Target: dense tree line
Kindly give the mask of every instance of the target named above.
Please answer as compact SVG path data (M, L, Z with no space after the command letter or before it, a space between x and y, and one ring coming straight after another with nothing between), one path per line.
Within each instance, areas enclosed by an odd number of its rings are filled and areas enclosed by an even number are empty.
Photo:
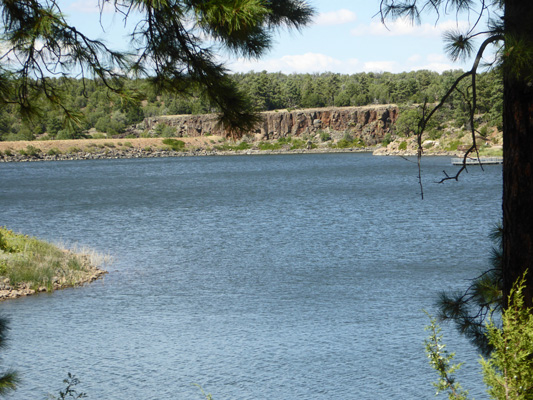
M109 135L123 134L127 127L142 122L144 118L157 115L199 114L217 111L199 89L182 96L159 91L145 79L125 81L126 89L138 92L141 96L125 99L109 91L105 84L98 80L81 80L66 78L57 78L54 83L64 96L64 105L68 108L79 112L78 124L73 124L63 118L63 110L54 108L45 100L39 103L40 116L31 120L22 120L8 105L0 110L0 140L32 140L46 133L48 138L63 139L83 137L92 128ZM427 102L432 103L437 101L462 71L447 71L440 74L432 71L422 70L397 74L389 73L360 73L351 75L330 73L314 74L292 74L253 72L231 75L239 88L246 93L258 111L337 106L361 106L373 104L397 104L405 106ZM493 126L501 126L502 100L502 82L497 72L492 71L481 74L478 81L478 104L484 121ZM461 95L457 94L449 100L446 110L439 116L440 120L453 120L460 126L467 122L467 108Z

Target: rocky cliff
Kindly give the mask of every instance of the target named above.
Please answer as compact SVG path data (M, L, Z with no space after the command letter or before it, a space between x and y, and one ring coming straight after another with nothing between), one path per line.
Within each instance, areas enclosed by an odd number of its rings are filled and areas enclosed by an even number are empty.
M257 140L270 140L288 136L299 137L303 136L314 137L324 131L336 136L340 136L348 133L355 137L359 137L368 145L374 145L381 142L398 116L398 107L394 105L374 105L361 107L320 108L313 109L283 110L270 111L262 113L263 120L251 134L255 136ZM223 129L217 126L217 118L215 114L207 114L205 115L181 115L152 117L144 120L144 129L153 130L157 124L165 124L176 128L176 136L191 137L214 135L224 135Z

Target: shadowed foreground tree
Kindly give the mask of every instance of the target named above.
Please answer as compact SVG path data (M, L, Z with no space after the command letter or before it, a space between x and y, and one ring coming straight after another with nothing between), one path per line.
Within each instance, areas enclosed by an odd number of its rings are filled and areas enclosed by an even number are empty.
M130 20L134 25L130 33L131 51L127 53L110 49L105 42L91 38L69 23L62 13L59 2L52 0L0 0L1 23L0 30L0 104L16 104L24 117L38 115L38 102L44 98L64 111L67 121L76 122L79 116L63 105L61 91L48 77L72 75L96 77L110 89L122 95L124 100L134 97L125 90L121 79L126 76L149 76L159 89L183 95L198 87L220 113L220 121L229 130L248 130L258 121L258 116L248 100L228 76L224 65L217 61L217 55L222 53L251 58L259 57L271 46L273 31L283 27L299 29L310 22L314 10L303 0L166 0L104 0L99 2L102 12L104 7L113 6L116 16L122 17L125 25Z
M492 352L493 348L488 339L487 324L494 314L499 315L502 311L503 304L502 293L502 229L501 224L493 230L490 236L494 244L490 260L491 268L472 280L471 284L464 292L454 293L441 292L438 302L439 311L438 318L443 321L453 321L459 332L469 339L479 350L484 355L488 355Z
M471 70L467 71L455 82L439 104L429 111L424 106L424 114L418 128L419 156L422 151L422 135L428 121L454 91L460 92L469 108L472 140L472 146L464 156L477 152L474 118L477 108L477 73L484 56L489 59L489 65L499 70L502 74L504 87L503 98L503 227L502 244L503 248L502 265L503 290L502 297L506 303L514 283L527 271L525 287L523 293L525 307L533 306L533 29L533 1L515 0L380 0L382 19L403 17L419 23L423 11L430 11L439 15L453 12L459 17L463 12L474 22L464 30L458 28L445 34L445 47L454 61L475 54ZM466 167L465 163L455 176L447 176L442 180L457 179ZM459 83L468 80L469 85L466 91L459 89ZM474 42L477 38L482 41L476 49Z
M7 371L7 372L0 374L0 396L2 396L14 390L15 390L18 380L17 373L11 370ZM6 335L8 330L7 319L0 317L0 349L6 346Z

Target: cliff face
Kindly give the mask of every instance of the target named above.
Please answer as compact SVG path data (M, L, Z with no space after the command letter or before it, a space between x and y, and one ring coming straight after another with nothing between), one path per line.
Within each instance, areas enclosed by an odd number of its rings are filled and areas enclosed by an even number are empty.
M390 131L390 126L396 121L398 114L398 107L394 105L376 105L374 106L329 108L301 109L290 111L285 110L271 111L262 113L263 120L251 134L255 135L257 140L267 140L276 139L290 135L294 137L319 135L322 130L338 136L347 132L356 137L360 137L368 145L373 145L381 142L386 134ZM186 136L191 137L211 135L224 135L224 130L218 127L215 113L204 115L182 115L153 117L145 119L144 124L145 129L152 130L157 124L162 123L176 128L178 136Z

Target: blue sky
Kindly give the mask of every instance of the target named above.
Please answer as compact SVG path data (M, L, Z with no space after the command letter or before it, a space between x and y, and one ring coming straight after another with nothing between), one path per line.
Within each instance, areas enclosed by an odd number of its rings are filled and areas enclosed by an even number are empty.
M331 71L340 73L377 72L387 71L395 73L423 69L427 69L440 72L451 69L467 69L469 63L453 63L443 52L442 34L444 30L468 24L468 16L442 15L438 21L435 16L427 15L421 25L413 25L401 20L388 22L388 29L382 25L379 16L375 16L379 9L379 0L310 0L309 3L318 11L313 23L300 31L281 30L274 35L275 41L273 47L265 56L258 60L223 58L229 68L234 72L261 71L291 73L318 73ZM73 24L90 33L92 37L104 38L111 46L120 47L125 41L121 16L110 12L104 13L104 19L99 23L98 0L71 0L65 5L63 10Z

